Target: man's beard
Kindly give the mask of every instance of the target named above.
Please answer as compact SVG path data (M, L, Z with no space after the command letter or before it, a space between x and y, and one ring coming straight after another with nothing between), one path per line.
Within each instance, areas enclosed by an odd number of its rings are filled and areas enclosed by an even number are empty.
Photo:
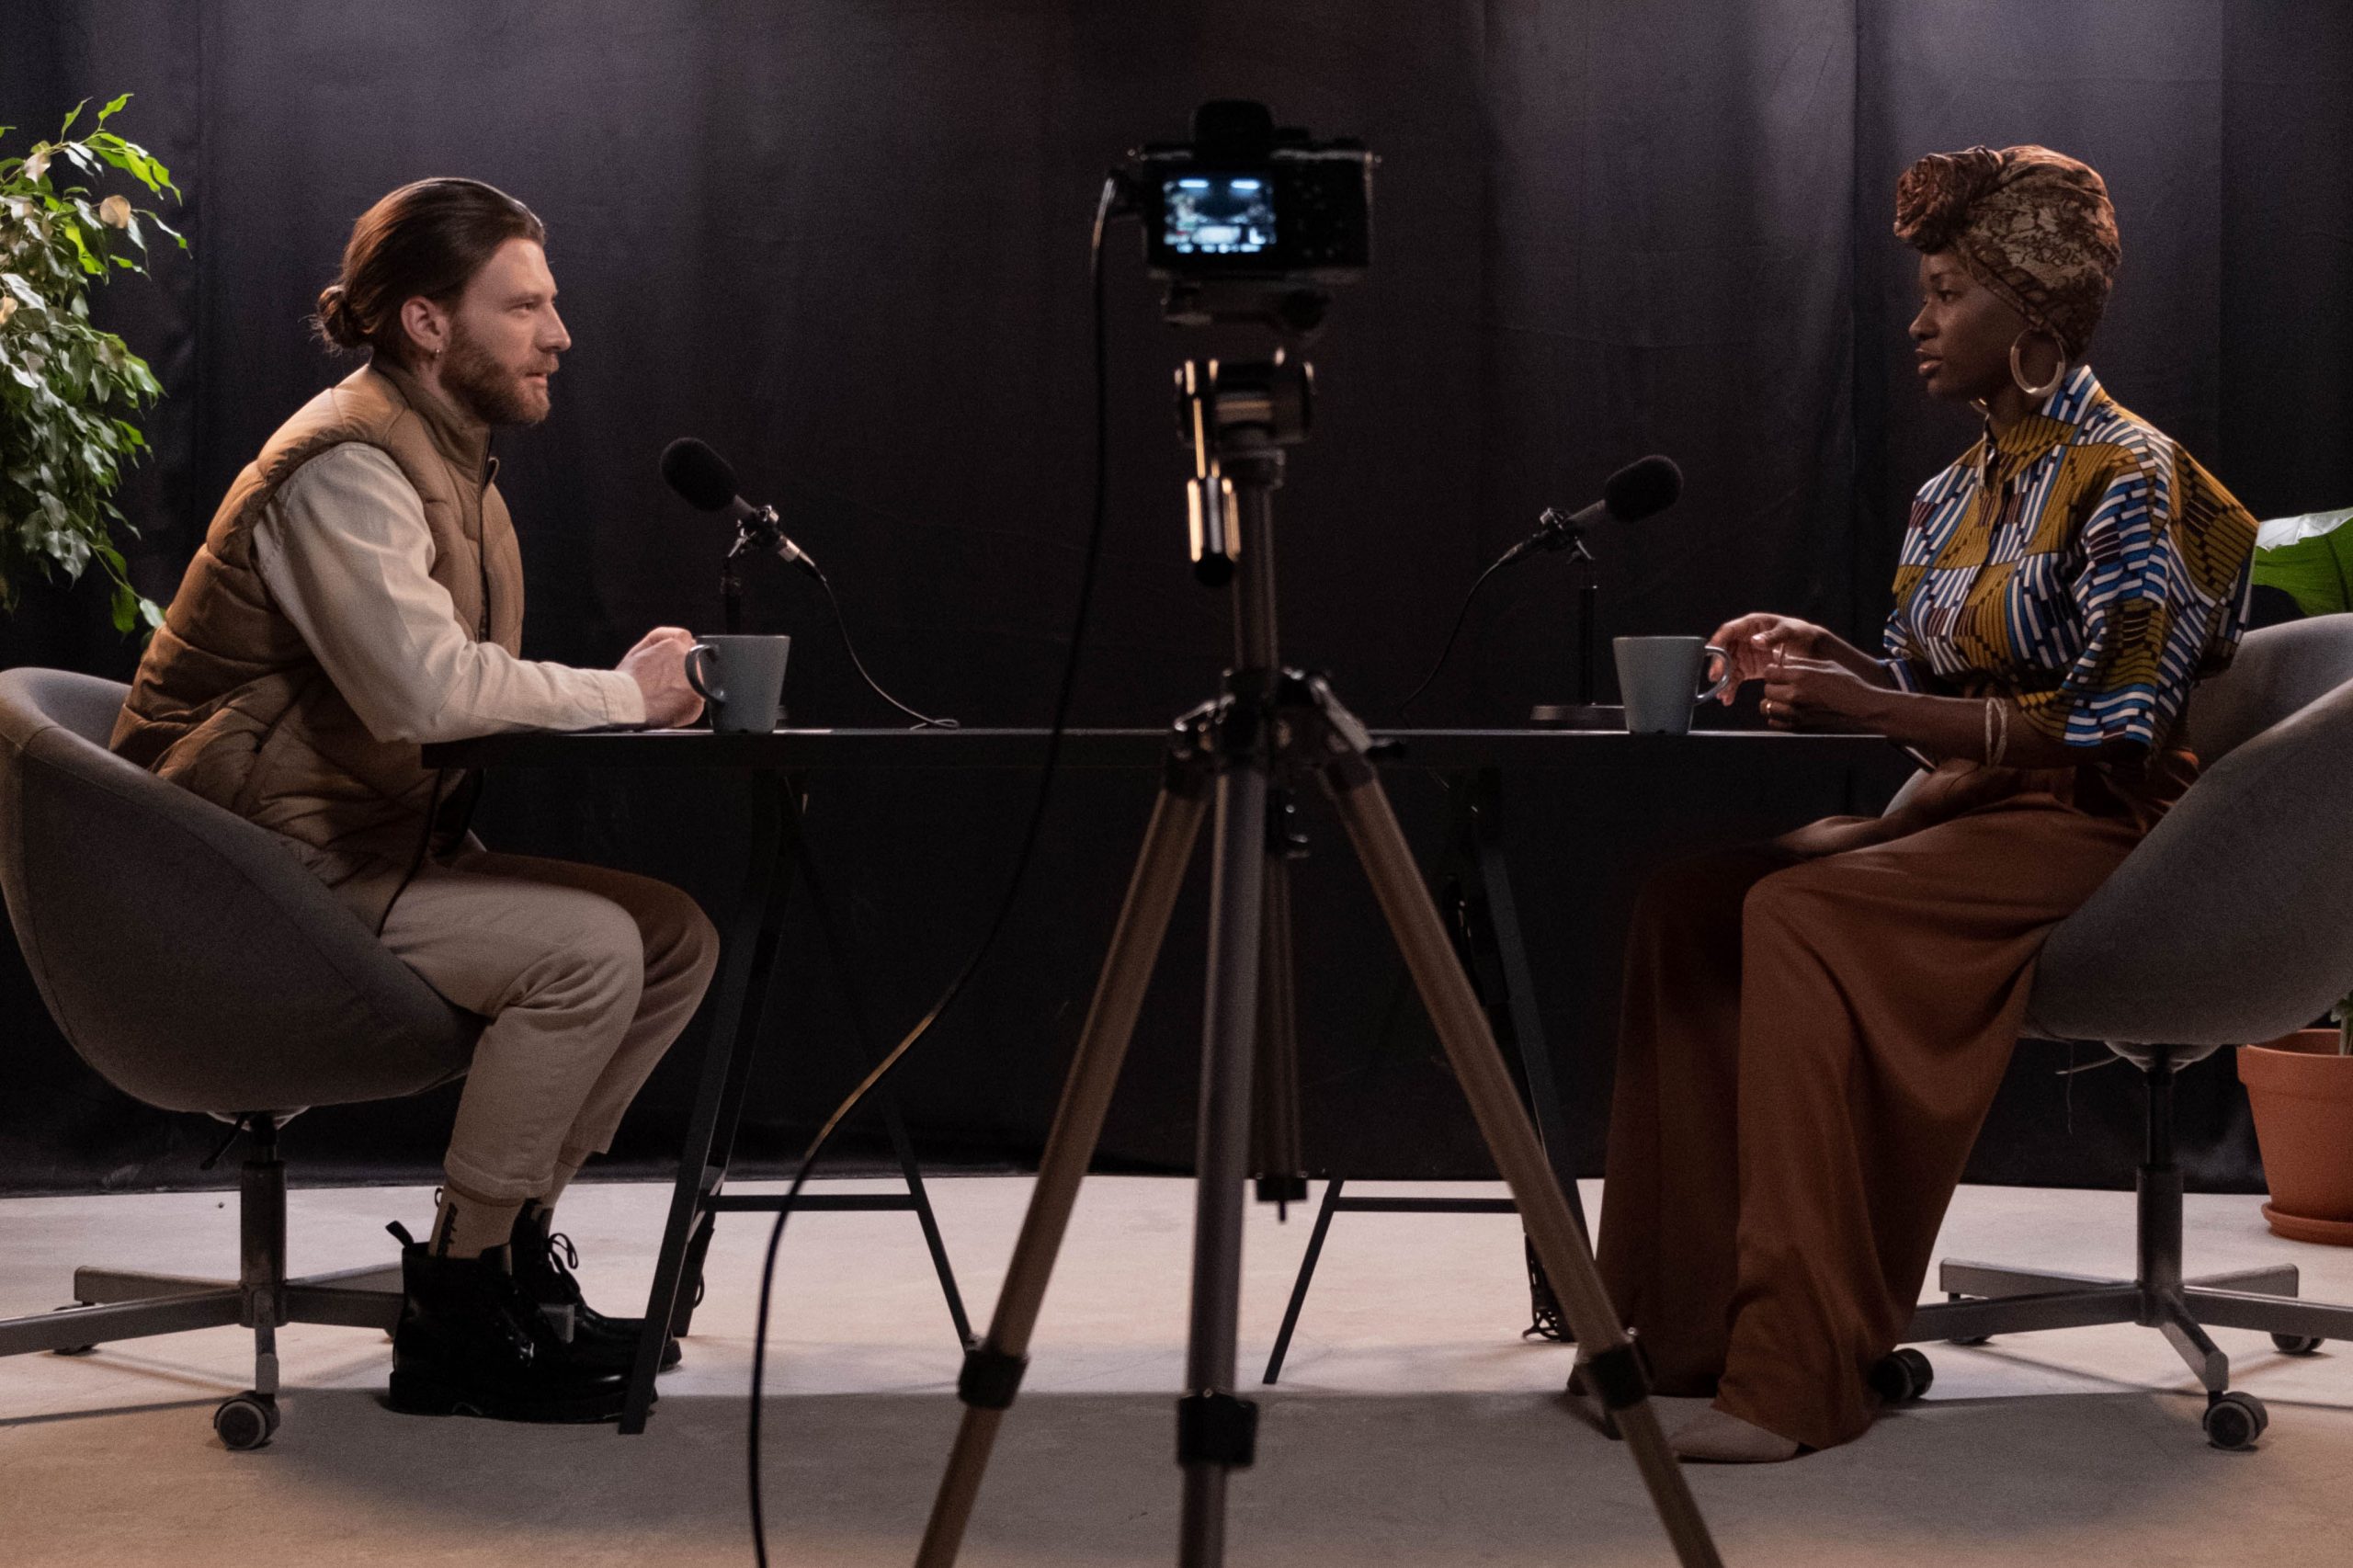
M452 401L472 416L491 426L535 426L546 417L550 409L544 391L527 383L522 377L504 365L472 335L453 322L452 337L439 381Z

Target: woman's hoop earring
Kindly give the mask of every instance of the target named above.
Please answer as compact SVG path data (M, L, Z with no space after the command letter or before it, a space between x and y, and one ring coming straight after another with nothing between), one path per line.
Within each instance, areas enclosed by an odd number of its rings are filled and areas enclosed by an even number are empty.
M2044 385L2037 387L2029 383L2022 369L2019 355L2019 346L2029 334L2022 333L2013 341L2009 350L2009 365L2014 382L2028 398L2040 402L2056 392L2067 378L2069 367L2063 349L2059 357L2056 369L2051 380Z

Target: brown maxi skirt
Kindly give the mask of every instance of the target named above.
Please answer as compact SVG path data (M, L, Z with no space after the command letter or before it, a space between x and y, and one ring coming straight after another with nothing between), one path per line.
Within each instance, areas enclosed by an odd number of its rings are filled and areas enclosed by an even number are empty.
M2186 754L2170 754L2128 783L2095 767L2035 772L1948 763L1905 807L1881 819L1833 819L1774 841L1671 865L1644 888L1631 933L1597 1261L1614 1304L1644 1347L1661 1394L1713 1396L1718 1408L1801 1444L1822 1449L1859 1437L1877 1414L1867 1374L1910 1322L1945 1210L2017 1042L2043 936L2102 884L2195 773Z

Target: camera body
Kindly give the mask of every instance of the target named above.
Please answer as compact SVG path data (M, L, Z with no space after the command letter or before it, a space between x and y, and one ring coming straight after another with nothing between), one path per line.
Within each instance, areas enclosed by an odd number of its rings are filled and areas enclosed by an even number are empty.
M1233 319L1267 322L1289 331L1305 332L1320 323L1327 288L1361 278L1370 264L1372 154L1353 138L1317 142L1297 128L1276 129L1266 105L1221 99L1196 110L1191 142L1147 145L1132 154L1123 173L1129 204L1142 222L1148 269L1170 285L1166 315L1179 324Z

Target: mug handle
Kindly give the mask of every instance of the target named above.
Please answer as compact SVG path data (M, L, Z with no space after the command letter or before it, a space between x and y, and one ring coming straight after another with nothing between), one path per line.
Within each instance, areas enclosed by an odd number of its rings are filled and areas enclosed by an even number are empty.
M1703 649L1703 659L1711 656L1722 661L1724 673L1711 685L1696 695L1693 700L1696 706L1716 699L1733 683L1733 662L1725 649L1713 644L1708 644Z
M722 704L727 700L724 689L713 681L708 685L699 661L706 656L716 661L717 650L708 643L697 643L690 648L684 656L686 676L691 688L709 704Z

